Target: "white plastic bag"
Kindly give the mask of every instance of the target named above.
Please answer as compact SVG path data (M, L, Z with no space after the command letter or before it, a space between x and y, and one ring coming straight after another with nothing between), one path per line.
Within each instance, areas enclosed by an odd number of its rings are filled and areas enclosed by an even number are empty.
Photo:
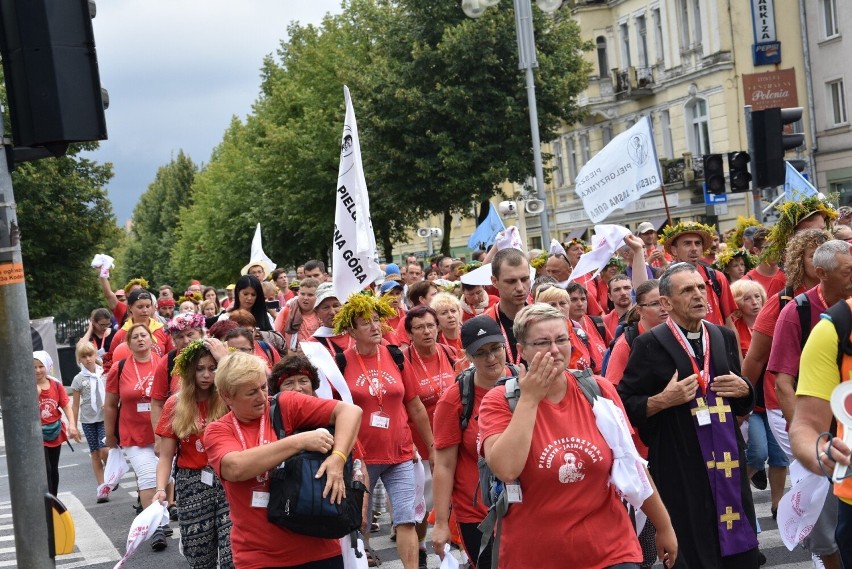
M415 490L415 518L418 523L422 521L426 514L425 485L425 472L422 459L418 459L414 464Z
M363 541L360 537L357 540L357 551L361 553L359 558L356 554L356 550L351 545L350 537L346 536L340 539L344 569L368 569L368 562L366 552Z
M114 267L114 260L111 256L103 254L96 254L91 263L91 267L99 270L99 276L105 278L109 278L110 274L110 269Z
M791 552L811 531L822 510L830 486L827 478L808 471L797 461L793 461L790 466L790 478L793 483L790 491L785 494L779 503L777 517L779 532L784 543Z
M440 569L459 569L460 566L458 560L453 556L451 552L451 548L449 544L445 544L444 549L444 557L440 565Z
M117 488L122 477L130 470L121 449L117 448L113 448L109 451L107 461L104 472L104 483L97 487L97 498L108 497L111 491Z
M166 502L159 503L153 502L134 519L129 532L127 540L127 550L121 560L115 565L113 569L119 569L124 566L126 561L137 549L144 542L151 538L156 530L160 527L169 524L169 514Z

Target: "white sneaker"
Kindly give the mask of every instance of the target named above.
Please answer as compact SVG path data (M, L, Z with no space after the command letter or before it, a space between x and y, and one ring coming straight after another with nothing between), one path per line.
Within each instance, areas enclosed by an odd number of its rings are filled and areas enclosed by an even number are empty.
M813 567L815 569L824 569L825 567L820 557L816 555L812 555L812 559Z

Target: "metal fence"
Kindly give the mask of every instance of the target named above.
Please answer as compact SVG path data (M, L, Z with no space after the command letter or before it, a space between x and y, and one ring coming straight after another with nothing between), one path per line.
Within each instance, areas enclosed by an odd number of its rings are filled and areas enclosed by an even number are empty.
M57 345L74 345L78 339L84 335L88 327L88 317L78 317L78 318L58 320L54 321L56 333L56 339Z

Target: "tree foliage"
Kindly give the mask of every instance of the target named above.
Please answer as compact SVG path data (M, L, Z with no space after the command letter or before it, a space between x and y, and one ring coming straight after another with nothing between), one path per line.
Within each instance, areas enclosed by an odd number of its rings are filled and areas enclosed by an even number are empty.
M28 304L31 318L50 316L63 317L87 315L92 308L103 305L103 300L90 262L96 253L107 251L117 246L121 238L105 187L112 174L112 164L100 164L80 156L80 149L93 150L97 145L92 144L84 146L73 145L65 157L39 160L18 165L12 175L25 271Z
M263 61L259 97L245 122L234 119L206 167L193 179L190 204L182 209L172 251L175 278L182 280L193 277L223 285L233 281L238 269L247 262L255 223L262 223L265 252L280 265L294 265L310 258L327 259L332 233L340 139L344 117L343 84L350 86L359 127L374 230L387 257L394 243L424 217L437 213L448 217L494 195L505 180L521 182L534 172L524 73L519 71L512 6L499 6L477 21L466 19L457 2L423 2L419 0L347 0L340 15L327 16L319 26L291 24L288 41ZM553 138L561 122L574 122L583 116L575 101L589 73L581 52L590 47L582 42L576 22L567 17L548 18L534 10L540 68L535 72L541 139Z
M181 150L168 164L159 168L154 180L142 195L133 212L133 221L126 247L119 266L121 275L125 281L138 276L145 276L154 287L161 284L171 283L176 284L176 266L171 262L170 254L175 238L175 230L178 224L181 208L191 206L191 186L198 169L192 160Z

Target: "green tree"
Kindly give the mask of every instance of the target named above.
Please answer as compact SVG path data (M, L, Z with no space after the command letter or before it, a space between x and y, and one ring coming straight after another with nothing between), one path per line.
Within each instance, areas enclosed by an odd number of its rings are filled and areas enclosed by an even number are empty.
M121 238L112 209L104 188L112 174L112 164L99 164L79 155L80 150L95 150L96 144L73 145L66 156L18 164L12 175L26 278L27 297L31 318L51 316L57 317L86 316L92 308L104 305L94 270L89 265L95 253L111 251Z
M121 274L128 279L140 276L145 277L153 287L163 284L178 285L176 268L170 257L181 208L191 205L191 186L198 169L190 157L181 150L168 164L159 168L154 180L142 195L134 210L132 217L132 226L124 254L119 265Z

